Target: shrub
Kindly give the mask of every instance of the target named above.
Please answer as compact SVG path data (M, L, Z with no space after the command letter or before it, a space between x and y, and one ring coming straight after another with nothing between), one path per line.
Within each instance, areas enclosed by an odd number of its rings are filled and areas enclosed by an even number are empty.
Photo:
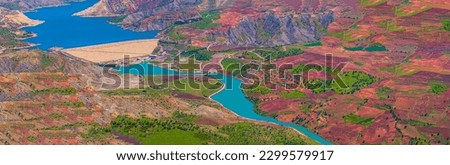
M372 124L373 120L373 118L364 118L359 116L352 113L351 114L344 116L343 117L344 121L350 123L356 124L360 124L366 126L368 126Z
M434 83L430 83L430 92L431 92L438 95L443 93L447 91L448 89L448 87L444 84L440 82L432 82Z
M202 19L200 21L190 24L190 27L198 29L208 29L215 28L221 25L212 22L220 18L220 13L217 11L205 11L201 13L201 17Z
M445 19L447 20L444 20L440 23L442 23L442 28L447 31L450 31L450 19Z
M306 93L300 91L294 90L296 91L287 92L283 92L281 93L281 97L288 99L303 98L307 96Z

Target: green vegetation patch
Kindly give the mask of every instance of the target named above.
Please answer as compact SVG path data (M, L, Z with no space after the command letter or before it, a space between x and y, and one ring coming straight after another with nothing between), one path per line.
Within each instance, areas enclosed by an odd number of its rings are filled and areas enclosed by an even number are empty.
M46 94L54 94L69 95L74 94L78 91L74 88L53 88L49 89L46 89L42 90L34 91L32 95L34 96Z
M50 114L49 117L53 119L55 119L64 118L65 116L65 115L57 113L53 113L55 114Z
M262 95L268 94L272 92L272 90L264 85L259 85L256 87L251 87L250 89L246 89L243 91L247 94L264 94Z
M381 27L386 28L387 31L390 32L404 31L405 29L401 27L397 26L396 27L395 21L391 20L389 21L385 21L381 23Z
M143 89L122 89L112 90L102 91L100 92L110 96L134 96L138 95L147 96L158 97L162 95L163 94L170 94L170 91L167 89L161 89L155 86L156 87L150 87ZM153 78L151 77L146 77L149 78Z
M37 140L37 137L33 136L28 136L27 139L29 142L33 143L37 142L38 138Z
M409 144L412 145L429 145L431 144L429 139L424 138L414 137L415 138L411 138Z
M380 43L374 43L367 47L358 46L354 47L344 47L344 49L351 51L366 51L370 52L383 51L387 51L387 48L383 45Z
M187 120L185 114L179 117L180 113L168 118L158 119L152 119L144 117L138 118L133 118L126 116L119 116L111 122L110 126L106 127L95 126L89 129L88 133L82 137L89 139L98 139L110 137L113 131L134 139L143 144L150 145L167 145L165 144L180 145L208 144L225 145L254 145L258 144L262 145L267 144L318 144L298 134L294 131L258 125L251 123L239 123L231 124L214 129L210 129L198 125L191 121L192 116L188 115Z
M259 36L263 36L262 37L267 39L271 37L269 33L264 30L261 24L258 24L258 28L257 32Z
M82 102L55 102L53 103L52 104L52 105L57 106L69 107L78 108L83 107L86 105Z
M331 86L332 82L332 80L328 80L314 79L310 79L304 82L305 89L306 88L311 90L316 94L326 92L332 90Z
M366 126L366 127L371 125L373 121L373 118L364 118L359 116L352 113L351 114L344 116L343 117L344 121L348 123L356 124L360 124Z
M318 41L316 42L311 42L304 44L304 46L309 47L322 46L323 45L322 42Z
M205 48L192 47L188 47L188 49L187 50L182 52L180 55L184 57L193 57L196 59L194 60L203 61L208 61L212 59L212 56L216 53L212 51L209 51Z
M245 58L256 60L261 62L264 60L262 59L256 54L252 52L244 52L243 55Z
M0 46L8 48L12 48L26 46L27 44L21 41L17 40L17 38L18 36L9 29L7 28L0 27Z
M226 58L222 60L221 63L223 67L225 72L229 73L235 76L241 73L240 72L240 71L242 63L239 59L233 58Z
M410 17L418 14L429 10L433 8L430 7L426 7L422 8L418 11L415 11L407 13L404 10L403 11L401 6L397 6L393 8L393 10L396 16L401 17Z
M392 89L391 89L388 87L382 86L384 87L377 88L376 90L376 94L379 99L388 99L390 94L393 92Z
M339 94L351 94L363 88L367 87L375 82L376 82L376 78L370 75L363 72L359 72L355 71L353 72L349 72L339 73L338 75L339 79L335 79L331 84L332 90Z
M169 30L168 35L171 40L177 41L186 40L187 38L185 36L178 32L177 28L171 28L173 29Z
M110 23L117 24L123 22L123 20L128 16L124 15L122 16L114 17L109 20Z
M303 106L299 106L299 109L304 113L309 113L312 109L313 108L312 105L301 105Z
M301 98L305 98L307 95L306 93L296 90L294 91L286 92L282 92L281 95L282 98L291 99Z
M294 66L290 71L294 74L307 73L305 72L314 71L323 71L327 73L335 73L332 68L328 67L324 67L317 65L308 65L301 64Z
M339 38L344 38L345 32L346 31L343 31L339 32L327 32L327 34L325 35L334 37Z
M74 123L72 124L67 124L60 126L54 126L46 128L40 129L43 130L54 130L52 131L61 130L66 130L68 129L81 127L87 125L86 123Z
M198 29L210 29L215 28L220 26L219 24L213 23L216 20L220 19L220 12L216 11L205 11L201 13L201 19L200 21L189 24L190 27Z
M447 91L448 89L448 87L444 84L441 82L433 82L429 84L430 88L430 92L431 92L438 95L443 93Z
M450 19L446 19L441 21L442 27L444 30L449 31L450 31Z
M431 126L433 125L433 124L417 120L410 120L409 123L410 125L418 127L416 126L428 126L426 127Z
M40 53L40 58L41 68L46 68L53 65L56 61L55 59L49 56L44 53Z
M357 61L355 61L354 64L358 66L364 66L364 63Z
M287 48L287 50L283 50L275 48L271 49L273 50L265 49L261 49L255 50L255 53L257 53L266 58L270 57L272 59L276 59L281 58L298 55L303 54L304 52L302 49L298 48Z
M209 82L193 82L196 81L192 78L185 78L180 80L176 80L168 86L171 88L173 88L182 93L186 93L198 96L204 97L208 97L220 90L223 86L223 85L219 80L215 79L210 79ZM191 85L193 84L200 84L198 85Z
M381 5L387 2L387 0L360 0L360 4L365 7L372 7Z
M335 78L331 80L309 79L310 80L305 81L303 85L307 88L312 90L315 94L329 91L333 91L339 94L352 94L357 91L363 88L367 87L375 82L376 82L376 78L370 75L363 72L354 71L352 72L345 72L336 74L336 78Z

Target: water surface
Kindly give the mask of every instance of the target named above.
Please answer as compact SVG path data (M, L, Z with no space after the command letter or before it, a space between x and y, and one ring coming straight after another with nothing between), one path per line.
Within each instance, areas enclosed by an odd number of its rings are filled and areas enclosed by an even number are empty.
M310 131L304 127L297 125L293 123L282 122L274 118L264 116L260 115L255 112L255 106L245 95L241 87L242 87L243 82L237 78L223 75L214 76L222 81L225 85L225 89L216 94L211 97L214 100L218 102L228 109L232 111L238 115L242 117L254 120L274 123L279 125L293 128L307 136L317 141L322 144L331 145L331 143L318 135Z
M76 16L72 16L73 14L83 10L95 4L99 0L87 0L83 2L74 2L69 5L56 7L50 7L38 9L37 11L24 13L32 19L46 21L42 24L37 26L24 28L24 30L35 33L39 36L25 40L31 43L39 44L37 47L44 50L54 47L73 48L78 47L115 42L142 39L153 39L159 31L137 32L129 30L125 30L118 26L108 23L108 18L88 18Z
M83 10L95 4L98 0L88 0L83 2L71 3L71 5L58 7L44 8L37 10L37 12L29 12L25 14L31 18L45 21L45 23L38 26L25 28L25 30L33 32L39 35L26 41L39 44L38 48L46 50L52 47L58 47L69 48L99 44L122 41L140 39L150 39L155 37L158 31L142 32L134 32L129 30L125 30L117 26L107 23L108 18L84 18L71 15ZM262 116L258 114L254 111L254 104L247 99L241 88L242 82L236 78L224 75L217 75L215 76L225 84L225 89L210 97L238 115L252 120L269 122L293 128L313 139L323 144L331 144L331 143L303 127L292 123L281 122L273 118ZM149 75L176 75L180 72L163 68L145 62L140 64L124 67L115 68L122 74Z
M221 104L226 108L232 111L238 115L245 118L258 121L269 122L288 127L292 128L298 131L320 143L327 145L331 145L332 143L305 128L305 127L297 125L293 123L281 122L274 118L264 116L257 114L254 110L255 106L245 95L241 87L243 83L242 81L234 77L225 75L214 75L214 77L218 79L225 84L225 88L221 91L210 97ZM170 70L144 62L142 63L126 67L117 68L121 74L147 75L157 76L164 75L173 75L177 73L176 71Z

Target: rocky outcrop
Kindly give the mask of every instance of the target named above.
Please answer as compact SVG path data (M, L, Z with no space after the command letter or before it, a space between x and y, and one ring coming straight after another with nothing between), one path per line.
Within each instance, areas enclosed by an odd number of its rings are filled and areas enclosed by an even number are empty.
M94 6L76 14L75 15L91 17L106 16L123 16L124 18L118 23L124 27L140 31L151 30L159 30L164 29L173 24L174 22L192 18L198 16L198 13L195 7L203 2L200 0L131 0L127 1L115 0L102 0L95 4Z
M15 73L42 72L61 72L69 74L74 74L87 75L93 79L97 79L101 78L102 72L102 68L93 64L80 61L65 57L57 53L52 53L44 52L36 50L23 50L14 52L8 54L0 55L0 74Z
M83 0L0 0L0 6L10 9L15 10L27 11L34 10L38 8L46 7L51 6L55 6L62 5L68 2L78 2Z
M240 46L268 46L290 44L301 42L305 42L318 41L334 18L333 12L322 7L314 7L315 3L303 3L303 6L299 6L295 9L281 1L276 0L270 1L257 1L221 0L210 1L208 0L135 0L124 1L114 0L101 0L91 8L76 14L84 16L118 16L122 17L119 23L122 27L139 31L154 30L161 30L171 26L176 22L190 22L186 20L199 19L199 13L211 10L219 11L221 13L233 12L242 18L237 25L229 26L220 26L220 30L216 29L203 30L202 34L196 36L208 36L209 44ZM226 42L215 43L218 38L225 38ZM285 12L280 12L280 9L276 9L276 6L282 6ZM309 10L300 10L301 7L311 9ZM196 37L195 40L206 40Z
M260 17L247 17L240 21L238 25L230 28L227 32L212 32L211 36L225 38L228 40L226 44L240 46L269 46L291 44L302 42L311 42L320 40L320 38L324 33L329 24L333 21L334 17L332 12L324 12L316 14L304 14L294 15L290 14L284 15L277 15L272 12L269 12Z
M42 21L34 20L33 20L29 18L21 12L17 10L11 10L1 7L0 8L0 26L8 28L12 28L16 29L27 26L35 26L42 23Z

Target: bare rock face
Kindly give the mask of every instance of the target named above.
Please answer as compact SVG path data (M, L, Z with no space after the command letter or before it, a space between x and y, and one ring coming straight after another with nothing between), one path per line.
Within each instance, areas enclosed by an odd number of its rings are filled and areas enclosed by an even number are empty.
M96 78L102 74L102 68L93 64L75 60L65 57L57 53L53 53L45 52L34 50L22 50L6 54L0 55L0 74L15 73L42 72L61 72L69 74L84 74Z
M334 14L329 10L306 10L310 6L315 5L308 3L303 6L304 10L300 10L301 6L296 9L285 10L285 12L275 11L276 6L282 5L287 9L292 6L287 5L282 1L274 0L270 1L251 1L251 2L235 0L216 0L214 1L204 0L131 0L127 1L115 0L102 0L90 8L75 15L92 17L93 16L111 16L122 17L119 23L122 27L139 31L156 30L162 30L171 26L176 22L189 22L189 20L198 19L201 17L199 13L211 10L219 11L221 13L235 11L243 16L237 25L229 27L225 30L221 29L214 29L204 30L204 33L212 40L211 44L214 44L215 38L219 37L228 39L225 44L235 46L268 46L315 41L319 40L328 26L334 20ZM263 6L263 8L258 8L258 6ZM259 13L257 14L248 14L250 13Z
M43 7L54 6L62 5L68 2L78 2L83 0L0 0L0 6L10 9L15 10L28 11Z
M318 41L325 31L329 24L333 21L334 17L332 12L322 12L324 13L312 14L306 14L294 15L290 14L286 15L277 15L273 13L265 13L262 17L246 18L241 21L238 25L229 29L227 33L218 33L212 35L216 36L220 36L228 39L228 44L242 46L262 46L260 45L268 46L290 44L301 42L307 42Z
M81 12L74 14L76 15L89 17L108 16L123 16L124 18L119 24L126 28L128 28L140 31L153 30L159 30L164 29L171 25L177 21L187 19L198 16L198 13L195 8L197 5L201 4L202 0L131 0L127 1L117 0L102 0L93 6Z
M21 27L28 26L35 26L42 23L42 21L34 20L33 20L29 18L21 12L17 10L11 10L1 7L0 8L0 26L10 28L15 28L17 29Z

